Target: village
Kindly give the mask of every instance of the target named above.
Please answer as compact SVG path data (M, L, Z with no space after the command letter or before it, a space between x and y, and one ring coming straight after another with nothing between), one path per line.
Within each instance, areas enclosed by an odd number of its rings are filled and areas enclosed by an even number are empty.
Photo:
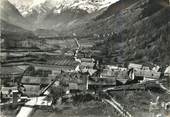
M75 37L74 39L54 40L45 41L41 40L38 44L31 42L21 42L21 46L32 49L22 49L15 51L3 50L1 56L1 70L0 74L1 90L1 101L0 105L2 110L10 108L17 110L14 115L17 117L30 117L36 110L41 109L52 111L66 107L71 103L75 103L76 101L85 102L88 100L94 100L98 102L103 102L112 107L117 116L124 117L138 117L129 111L125 104L119 104L114 97L117 93L122 94L129 92L149 92L153 90L159 91L162 93L166 94L165 99L159 100L160 96L155 96L153 101L150 101L146 110L154 115L167 114L170 110L170 66L159 66L155 64L151 64L145 65L133 63L113 65L103 64L101 59L94 58L94 53L101 53L97 50L90 51L86 48L94 47L89 43L79 43ZM33 46L38 46L41 50L33 49ZM55 43L60 43L60 50L55 48L59 48ZM53 50L49 49L53 48Z

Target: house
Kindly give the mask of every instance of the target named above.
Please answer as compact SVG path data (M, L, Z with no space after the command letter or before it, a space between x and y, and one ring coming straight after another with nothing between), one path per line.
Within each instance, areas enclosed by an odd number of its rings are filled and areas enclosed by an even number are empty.
M69 90L78 90L78 84L76 83L69 83Z
M118 70L120 69L116 70L112 70L104 69L102 73L100 75L101 78L104 77L102 78L106 77L110 77L118 79L127 79L128 75L127 77L127 72L129 71L125 70Z
M138 77L142 77L146 79L151 79L155 80L160 78L161 74L161 72L157 72L152 70L135 70L134 73L135 76Z
M73 93L77 91L81 91L86 90L86 85L84 84L73 83L69 83L69 88L70 92L74 92Z
M60 81L61 85L68 89L69 90L74 92L75 91L85 90L86 88L86 82L89 74L85 73L75 72L63 72L60 76L58 80Z
M106 69L111 69L109 70L114 69L118 69L118 66L110 65L106 65Z
M95 69L88 69L87 71L91 77L95 72L96 74L97 70Z
M37 75L33 76L23 76L22 80L21 78L21 83L23 86L25 91L22 92L27 95L32 96L38 95L38 94L40 90L41 89L47 86L51 83L53 82L56 77L51 75L52 76L48 75L47 77L43 76L45 77L41 76L36 76Z
M87 63L93 63L95 60L92 58L81 58L81 60L80 58L81 62L87 62L85 63L89 62Z
M91 76L98 70L94 69L95 63L85 62L81 62L81 64L79 66L79 71L83 73L84 73L88 72Z
M169 66L165 69L164 76L169 76L170 78L170 66Z
M104 80L102 81L109 84L116 84L117 82L118 81L124 84L125 83L129 80L128 73L127 75L128 71L129 70L123 70L117 69L113 70L109 69L105 69L101 72L100 77L100 79Z
M146 70L149 71L151 69L149 67L145 66L144 67L143 65L142 70Z
M81 44L81 48L92 48L94 45L95 44Z
M22 47L27 48L31 48L35 47L35 45L34 40L28 39L27 40L23 40L19 41Z
M133 63L131 63L128 65L128 69L134 68L135 69L142 69L142 65Z
M95 64L96 63L86 62L81 62L80 67L80 69L85 67L85 68L89 69L93 69L93 68Z
M2 99L8 99L12 97L12 93L13 91L17 91L17 87L6 87L2 86L0 91L1 95L1 100L2 98L1 102L2 101L4 100Z
M106 69L113 70L119 70L123 71L127 70L127 68L115 66L113 65L108 65L107 64Z
M67 51L66 53L63 53L67 56L73 56L74 54L75 53L71 50Z
M80 50L77 55L77 58L91 58L92 56L92 52L88 50Z

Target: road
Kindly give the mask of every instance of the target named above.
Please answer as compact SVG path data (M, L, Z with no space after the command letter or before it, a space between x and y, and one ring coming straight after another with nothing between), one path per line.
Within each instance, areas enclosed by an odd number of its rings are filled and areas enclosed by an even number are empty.
M81 63L81 60L77 58L79 50L80 50L80 45L77 39L75 37L76 45L77 43L77 48L75 52L74 58L76 59L74 60L80 63Z
M111 95L107 94L109 98L110 99L106 98L108 99L104 98L103 97L102 101L108 104L114 108L113 111L119 114L117 115L120 117L134 117L126 110L125 110L123 106L114 99Z
M51 106L52 102L53 101L49 102L45 100L46 96L42 96L40 97L36 97L30 98L30 101L26 102L24 106L22 106L19 112L16 117L30 117L34 111L36 106Z

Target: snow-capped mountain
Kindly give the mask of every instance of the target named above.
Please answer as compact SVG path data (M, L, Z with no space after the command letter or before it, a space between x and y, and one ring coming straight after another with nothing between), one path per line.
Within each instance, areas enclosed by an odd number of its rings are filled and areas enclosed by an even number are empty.
M36 11L39 15L41 13L46 13L52 10L54 13L58 14L65 10L70 9L78 9L86 11L89 13L91 13L93 12L109 6L119 0L31 0L33 1L26 4L24 3L20 3L20 0L8 0L12 3L13 3L23 16L25 16L25 17L32 14L32 13Z

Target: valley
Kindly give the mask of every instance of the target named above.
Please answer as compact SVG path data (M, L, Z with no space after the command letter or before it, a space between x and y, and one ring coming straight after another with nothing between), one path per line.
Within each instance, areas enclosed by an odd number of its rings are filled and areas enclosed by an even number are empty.
M24 2L19 3L18 0L2 0L0 9L1 11L0 24L1 28L0 43L0 60L1 64L0 69L0 106L3 117L97 117L169 117L170 115L170 29L170 4L168 0L121 0L117 1L107 0L82 0L78 1L74 0L45 0Z

